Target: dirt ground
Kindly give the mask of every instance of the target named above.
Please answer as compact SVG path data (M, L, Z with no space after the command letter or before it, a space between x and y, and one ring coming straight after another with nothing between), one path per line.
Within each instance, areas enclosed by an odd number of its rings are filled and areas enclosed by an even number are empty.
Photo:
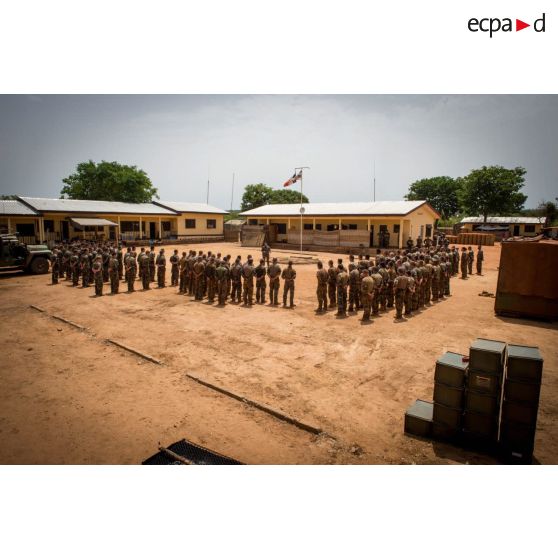
M294 310L256 305L250 308L229 304L224 308L196 301L169 288L94 298L92 289L73 288L65 281L50 286L50 277L0 273L0 463L23 464L137 464L157 451L158 443L168 445L184 437L248 464L325 463L383 464L496 463L495 459L445 444L403 435L404 411L418 398L432 400L435 359L448 350L465 353L476 336L539 346L545 361L535 451L537 462L558 464L558 324L495 317L493 298L477 296L483 290L495 293L500 247L486 247L484 276L451 280L452 296L401 322L394 322L394 309L363 326L359 314L337 320L333 311L315 316L315 265L298 265ZM329 435L316 436L192 381L184 373L189 373L322 429ZM180 251L191 248L259 256L256 250L225 243L177 247ZM108 337L160 359L165 365L157 366L105 342ZM52 313L87 327L83 332L52 318ZM43 308L48 315L29 308L31 304ZM338 255L318 254L325 261ZM288 252L271 254L288 257Z

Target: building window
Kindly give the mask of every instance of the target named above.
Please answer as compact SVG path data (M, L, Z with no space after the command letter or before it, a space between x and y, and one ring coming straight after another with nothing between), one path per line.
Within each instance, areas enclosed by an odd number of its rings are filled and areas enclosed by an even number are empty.
M139 224L138 222L126 221L121 221L120 226L120 231L123 232L134 232L139 230Z
M313 225L310 223L304 223L303 227L305 231L306 230L313 230Z
M287 225L284 223L278 223L277 225L276 223L277 230L277 234L287 234Z
M316 224L315 226L315 230L322 230L322 224Z
M358 228L357 224L349 224L348 227L349 230L357 230Z
M380 225L379 228L380 233L384 233L388 232L388 228L387 225Z
M16 231L22 236L27 236L27 237L36 235L35 234L35 229L34 224L31 223L27 224L18 223L17 225L16 223Z
M339 226L336 224L330 224L328 225L327 226L327 231L335 231L339 229Z
M188 229L195 229L196 227L196 220L194 219L185 219L185 228Z
M535 225L525 225L524 228L525 233L534 233L535 231Z
M432 236L432 225L428 224L426 226L426 236L427 238L431 238Z
M207 219L207 229L216 229L216 219Z
M395 224L393 227L393 232L396 234L400 233L400 226L399 224Z
M255 226L253 225L258 225L258 220L256 219L249 219L248 221L248 225Z
M170 232L171 230L171 222L169 221L162 221L162 230L165 231Z
M44 220L44 226L45 232L54 232L54 221L52 220Z

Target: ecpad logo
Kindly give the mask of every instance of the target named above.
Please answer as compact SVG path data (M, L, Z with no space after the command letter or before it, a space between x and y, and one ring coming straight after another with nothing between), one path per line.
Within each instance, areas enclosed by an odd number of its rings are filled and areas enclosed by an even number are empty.
M512 18L484 18L480 19L476 18L471 18L468 22L468 29L472 32L488 32L491 39L495 32L510 32L514 31L512 22ZM535 20L532 27L535 32L545 32L545 13L543 13L541 17ZM515 32L531 27L531 24L525 22L519 19L515 19Z

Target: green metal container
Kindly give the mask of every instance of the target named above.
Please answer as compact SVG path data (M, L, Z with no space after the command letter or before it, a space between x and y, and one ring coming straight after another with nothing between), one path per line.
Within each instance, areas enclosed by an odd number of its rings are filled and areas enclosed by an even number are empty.
M530 382L540 384L542 378L543 360L540 354L538 347L525 346L519 345L508 345L507 369L506 378L510 380L517 381Z
M537 383L513 381L506 378L504 385L504 397L508 400L534 407L538 406L541 386Z
M492 374L471 369L469 369L467 379L467 389L493 396L499 396L501 392L501 379L499 375Z
M433 396L434 402L457 409L462 409L463 405L463 395L464 389L462 388L453 387L440 383L435 383Z
M458 443L460 439L461 435L461 428L454 428L447 425L441 423L433 422L432 425L432 437L436 439L450 442L454 443Z
M538 410L538 406L529 406L509 400L504 400L502 407L502 421L508 422L519 423L529 426L536 427Z
M462 409L458 408L457 409L436 403L434 403L433 416L433 421L437 423L442 424L457 429L461 428L462 413Z
M466 410L463 416L463 429L470 433L492 439L496 439L498 432L498 417L474 412Z
M491 415L497 417L498 417L500 410L500 401L498 397L477 392L468 389L465 395L465 410L483 414Z
M424 437L430 437L432 433L433 403L423 400L417 399L415 403L406 411L405 416L404 431L408 434Z
M500 375L503 373L506 350L506 343L499 341L490 340L479 338L471 344L469 355L469 368L479 371Z
M435 382L458 388L462 388L464 385L468 367L468 363L463 361L464 355L451 352L447 352L437 360L435 370Z

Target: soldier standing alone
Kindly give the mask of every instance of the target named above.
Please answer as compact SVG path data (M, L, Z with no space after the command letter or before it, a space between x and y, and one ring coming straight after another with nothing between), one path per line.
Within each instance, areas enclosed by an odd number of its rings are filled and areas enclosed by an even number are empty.
M476 269L477 275L482 275L482 268L484 257L483 251L481 246L479 244L478 248L476 262Z
M286 307L287 303L287 295L290 294L289 301L289 308L294 308L294 295L296 272L292 266L292 261L288 261L288 267L283 270L281 277L284 281L283 298L283 307Z

